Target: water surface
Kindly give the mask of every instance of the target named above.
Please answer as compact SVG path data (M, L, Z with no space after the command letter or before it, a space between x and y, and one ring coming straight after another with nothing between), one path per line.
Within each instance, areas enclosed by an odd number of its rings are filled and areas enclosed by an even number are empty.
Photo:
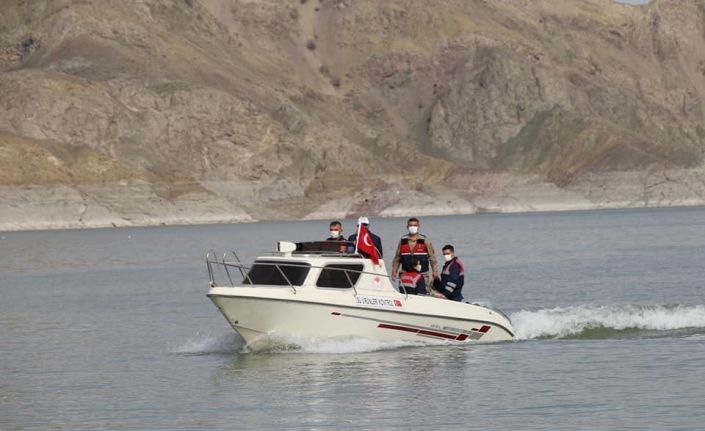
M236 250L244 261L273 248L277 239L308 240L327 237L328 221L202 226L0 233L0 430L92 429L182 430L205 429L576 429L702 429L705 419L705 208L659 209L439 217L422 218L421 232L429 235L439 254L442 244L452 243L467 266L465 297L488 300L511 316L517 332L517 341L493 344L423 346L356 339L290 339L262 353L249 353L205 295L208 286L204 257L206 250ZM373 219L371 229L383 238L387 265L405 226L404 219ZM348 219L343 226L351 234L355 224Z

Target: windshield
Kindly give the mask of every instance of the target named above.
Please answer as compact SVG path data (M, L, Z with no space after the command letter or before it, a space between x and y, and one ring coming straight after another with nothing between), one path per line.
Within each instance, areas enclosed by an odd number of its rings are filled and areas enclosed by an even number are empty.
M253 285L298 286L302 285L310 269L310 264L298 262L272 261L256 261L243 281L245 285Z
M357 281L363 268L363 264L332 264L324 267L321 272L316 284L319 287L344 288L352 288Z

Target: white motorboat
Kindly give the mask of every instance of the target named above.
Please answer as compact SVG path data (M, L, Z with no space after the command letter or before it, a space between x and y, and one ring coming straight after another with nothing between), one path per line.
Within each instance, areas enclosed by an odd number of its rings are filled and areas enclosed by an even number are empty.
M220 260L210 252L206 258L211 286L207 295L250 347L254 348L273 334L301 337L358 337L376 340L445 340L456 342L512 340L514 331L510 321L502 312L484 306L427 296L409 295L394 288L382 259L377 264L357 253L350 253L336 241L294 243L281 241L278 245L278 251L265 256L258 257L251 266L244 266L233 252L230 262L225 256Z

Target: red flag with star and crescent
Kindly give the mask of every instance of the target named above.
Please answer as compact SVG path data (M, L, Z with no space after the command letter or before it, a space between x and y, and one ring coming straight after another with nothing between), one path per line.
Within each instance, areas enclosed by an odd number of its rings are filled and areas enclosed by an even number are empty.
M357 240L357 249L367 255L373 262L376 266L379 262L379 255L374 243L372 237L364 224L359 225L359 232Z

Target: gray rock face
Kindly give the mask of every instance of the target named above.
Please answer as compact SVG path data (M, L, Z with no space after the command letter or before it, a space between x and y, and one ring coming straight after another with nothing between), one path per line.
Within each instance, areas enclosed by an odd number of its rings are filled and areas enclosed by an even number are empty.
M705 203L705 53L705 1L655 0L646 6L627 6L604 0L475 2L394 0L389 2L333 0L288 3L279 1L167 0L80 2L65 0L0 3L0 187L5 198L0 205L0 229L63 226L86 226L313 217L371 215L441 214L463 212ZM644 199L643 176L669 178L654 196ZM32 220L38 200L49 220Z

